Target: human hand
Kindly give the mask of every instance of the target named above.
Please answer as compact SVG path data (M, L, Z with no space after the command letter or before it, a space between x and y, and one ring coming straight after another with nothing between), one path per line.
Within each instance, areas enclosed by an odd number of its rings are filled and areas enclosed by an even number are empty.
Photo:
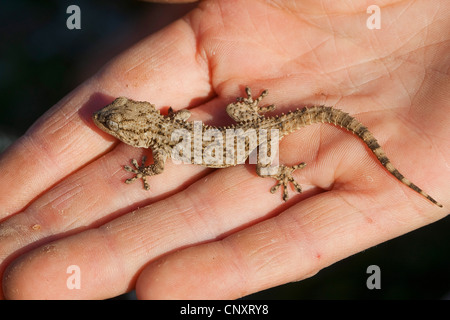
M71 93L48 112L18 141L1 156L0 256L4 295L8 298L104 298L116 296L135 287L139 298L236 298L273 286L311 276L323 268L354 253L442 218L449 209L449 119L447 112L449 101L448 31L450 20L445 11L446 1L386 4L382 9L381 30L368 30L366 8L357 0L351 8L334 2L251 1L205 1L183 19L136 44ZM400 172L444 205L443 209L432 204L391 176L378 162L358 138L328 124L308 126L286 137L280 145L280 162L291 165L304 160L309 166L294 173L305 192L297 195L290 189L290 200L284 204L280 194L270 195L273 180L259 178L250 164L215 171L194 165L175 165L168 161L164 172L149 179L150 191L145 191L140 184L126 185L123 181L131 176L123 168L123 164L150 152L125 145L96 129L90 118L91 114L119 96L149 101L159 107L171 105L175 109L190 107L192 118L220 125L231 122L225 114L225 106L237 96L243 96L243 84L256 90L268 88L270 92L266 102L276 104L278 113L306 105L333 105L355 116L370 129ZM66 285L69 265L78 265L81 272L81 290L69 290Z

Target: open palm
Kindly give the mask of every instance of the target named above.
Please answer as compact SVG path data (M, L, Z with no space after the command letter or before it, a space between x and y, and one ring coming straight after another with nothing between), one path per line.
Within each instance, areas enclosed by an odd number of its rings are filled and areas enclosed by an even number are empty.
M370 30L365 23L369 16L359 0L342 5L335 1L252 1L204 1L183 19L148 37L116 58L102 70L71 93L47 113L0 158L0 270L3 274L3 294L8 298L105 298L118 295L135 287L139 298L236 298L273 286L311 276L323 268L354 253L442 218L447 214L450 203L450 159L449 74L450 19L447 0L392 3L381 8L381 29ZM377 161L365 144L352 134L328 124L308 126L286 137L280 145L280 163L291 165L305 161L308 167L295 171L295 178L304 188L302 195L290 190L290 200L284 204L280 194L269 194L274 180L257 177L252 164L215 170L193 165L177 165L168 161L164 172L149 179L150 191L145 191L139 183L128 185L123 181L132 176L122 168L132 158L139 158L150 151L130 147L103 133L94 126L89 116L118 96L149 101L158 107L191 108L192 118L216 125L233 123L225 113L226 104L243 95L245 84L255 91L269 89L270 94L263 102L276 104L278 113L309 105L332 105L352 114L369 128L400 172L445 206L439 208L396 180ZM76 265L82 273L80 290L69 290L67 286L67 267Z

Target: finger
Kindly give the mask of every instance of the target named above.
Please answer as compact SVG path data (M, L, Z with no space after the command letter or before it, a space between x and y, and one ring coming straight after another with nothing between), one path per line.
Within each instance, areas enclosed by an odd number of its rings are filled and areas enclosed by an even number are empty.
M151 190L147 191L137 182L133 185L126 185L125 180L131 176L122 167L134 155L140 155L140 150L121 144L107 154L68 177L42 195L24 210L0 223L0 273L6 266L9 260L17 256L25 248L29 249L46 242L89 228L95 227L126 213L174 193L211 171L199 166L175 165L169 162L164 173L153 177L150 182Z
M289 282L296 281L312 276L322 269L350 255L429 223L442 216L438 216L433 219L425 218L419 214L387 212L373 207L368 213L357 207L353 206L345 192L333 190L308 199L277 216L229 236L221 240L187 248L162 257L145 267L137 280L136 292L139 299L235 299L262 290ZM408 218L408 223L403 222Z
M106 151L115 140L99 132L92 123L90 118L93 112L99 109L118 96L127 96L139 100L149 100L161 107L170 104L176 108L185 107L200 97L206 98L211 92L206 64L202 64L196 55L195 38L188 25L180 21L142 41L117 58L91 79L80 86L41 117L29 131L0 157L0 169L2 176L0 183L1 197L0 220L23 209L33 199L43 191Z
M120 217L97 229L88 230L44 245L22 255L10 264L4 274L3 291L8 298L29 298L34 297L45 298L100 298L111 297L124 292L134 286L134 282L139 272L146 263L168 252L198 243L211 240L262 218L261 213L274 214L280 200L265 204L266 195L257 195L253 178L243 179L247 170L243 166L229 169L237 172L236 176L228 174L226 169L217 171L186 189L168 198ZM82 281L82 290L68 290L66 285L67 275L66 271L69 265L76 265L81 269ZM249 192L251 197L245 196L241 188ZM249 200L258 200L257 205ZM249 199L245 204L244 198Z
M0 189L2 190L0 212L0 220L24 208L28 202L43 190L63 177L66 171L74 170L93 156L107 148L107 143L101 146L102 137L93 135L92 128L87 126L77 112L82 105L89 109L95 104L105 100L97 97L89 101L90 90L85 86L81 86L44 115L29 129L27 133L2 154L0 158L0 169L2 173L2 179L0 179ZM68 148L72 148L78 152L68 152ZM92 147L97 144L98 148Z

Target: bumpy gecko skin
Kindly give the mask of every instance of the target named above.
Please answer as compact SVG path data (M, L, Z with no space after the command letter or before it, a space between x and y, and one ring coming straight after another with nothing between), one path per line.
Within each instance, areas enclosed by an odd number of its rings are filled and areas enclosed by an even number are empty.
M263 144L272 145L273 139L278 141L290 133L310 124L319 123L327 123L344 128L359 137L375 155L378 160L395 178L433 203L442 208L442 205L406 178L394 167L377 141L369 130L355 118L336 108L323 106L305 107L279 116L265 117L263 113L275 110L275 105L262 107L258 105L269 92L265 89L260 96L254 99L249 87L246 87L247 98L237 98L236 102L228 105L226 109L229 116L237 122L233 126L217 127L205 125L197 121L187 121L191 113L187 110L174 111L170 108L167 116L161 115L154 105L147 102L140 102L120 97L93 115L93 121L103 131L134 147L152 148L154 163L145 167L145 157L140 165L133 159L133 167L125 166L126 170L136 175L125 182L130 183L138 179L143 179L145 189L150 189L146 177L163 173L167 157L176 155L182 158L184 162L202 165L206 167L221 168L242 164L256 148L260 148ZM270 161L263 161L258 158L256 172L260 177L271 177L279 181L271 190L272 194L283 185L283 200L287 201L288 197L287 184L291 182L297 192L301 192L301 187L292 176L293 171L305 167L305 162L291 167L281 165L273 168ZM268 147L270 155L272 149Z

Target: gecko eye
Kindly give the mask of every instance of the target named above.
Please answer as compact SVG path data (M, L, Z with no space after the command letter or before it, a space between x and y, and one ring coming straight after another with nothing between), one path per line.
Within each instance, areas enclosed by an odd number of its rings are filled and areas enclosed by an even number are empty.
M111 120L107 120L106 124L109 129L113 131L118 131L119 127L118 123Z

